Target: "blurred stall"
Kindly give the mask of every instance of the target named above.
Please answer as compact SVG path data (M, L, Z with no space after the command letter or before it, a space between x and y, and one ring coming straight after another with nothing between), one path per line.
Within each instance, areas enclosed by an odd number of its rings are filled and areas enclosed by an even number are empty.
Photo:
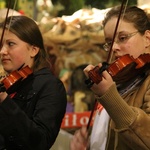
M0 21L5 19L7 12L8 9L7 8L3 8L1 9L0 10ZM8 16L12 16L13 15L14 16L19 15L23 15L21 13L15 10L11 9L9 9L9 10Z
M104 10L100 10L95 8L86 8L77 11L73 15L69 16L65 16L48 19L44 21L39 23L39 26L43 34L45 44L49 53L50 54L54 54L57 58L55 64L56 72L58 75L60 71L65 68L66 69L72 70L78 66L84 64L96 64L105 60L107 55L107 53L103 50L102 46L104 43L104 38L102 25L102 21L106 12L108 11L108 9Z

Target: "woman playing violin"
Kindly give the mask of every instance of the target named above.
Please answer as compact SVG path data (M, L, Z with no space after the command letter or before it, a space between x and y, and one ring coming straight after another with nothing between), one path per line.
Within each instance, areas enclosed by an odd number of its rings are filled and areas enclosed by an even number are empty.
M97 84L94 83L90 89L94 92L97 100L103 107L101 112L97 111L94 122L91 135L88 139L88 132L86 127L83 127L75 133L70 145L71 150L83 150L87 148L94 150L150 150L150 127L149 129L150 123L150 70L148 66L147 69L137 75L127 83L123 83L118 86L106 69L101 75L103 79ZM134 6L131 6L126 8L124 13L122 14L112 48L112 50L116 58L118 58L127 54L131 55L135 59L139 57L143 54L150 54L150 21L147 15L144 11L139 8ZM106 43L104 46L105 50L109 51L113 37L114 32L120 9L118 6L111 9L107 14L105 18L103 23L104 27L104 31ZM88 76L88 72L96 66L89 65L84 69L84 73ZM132 70L127 73L129 77L132 73ZM97 65L101 68L102 64Z
M16 70L20 70L24 67L27 66L32 69L33 73L25 78L23 81L23 78L12 93L8 94L7 90L0 92L0 149L15 150L49 150L53 144L58 134L61 124L64 115L66 110L66 92L64 87L61 81L55 77L51 69L48 57L44 48L42 36L38 27L36 23L31 19L25 16L14 16L7 18L6 27L3 21L0 25L0 29L5 28L5 32L3 40L0 51L1 63L5 71L10 74Z

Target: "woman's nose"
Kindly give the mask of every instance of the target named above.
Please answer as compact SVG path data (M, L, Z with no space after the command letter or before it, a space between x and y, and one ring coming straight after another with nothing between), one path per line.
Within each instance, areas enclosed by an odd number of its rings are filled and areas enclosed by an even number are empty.
M119 44L115 42L114 41L112 48L113 51L115 52L119 50L120 48Z
M2 46L0 50L0 54L7 54L8 52L6 47L4 46Z

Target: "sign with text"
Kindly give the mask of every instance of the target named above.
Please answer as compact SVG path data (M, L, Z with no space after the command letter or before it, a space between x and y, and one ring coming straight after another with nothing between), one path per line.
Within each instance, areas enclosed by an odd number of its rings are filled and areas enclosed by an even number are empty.
M91 111L86 111L88 112L74 113L76 112L72 113L66 113L63 119L61 126L61 128L77 128L82 126L86 126L88 123L91 113ZM92 118L90 126L93 124L94 116L93 114L93 118Z

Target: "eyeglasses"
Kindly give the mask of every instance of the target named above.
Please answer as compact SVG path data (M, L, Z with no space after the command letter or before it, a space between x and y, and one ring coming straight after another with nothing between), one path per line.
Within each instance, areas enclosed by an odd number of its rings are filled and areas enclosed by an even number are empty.
M123 44L127 42L127 40L129 40L132 36L136 35L139 31L136 31L128 34L124 33L120 33L117 37L118 38L114 41L119 44ZM108 52L109 51L112 44L112 41L108 42L103 45L104 50Z

